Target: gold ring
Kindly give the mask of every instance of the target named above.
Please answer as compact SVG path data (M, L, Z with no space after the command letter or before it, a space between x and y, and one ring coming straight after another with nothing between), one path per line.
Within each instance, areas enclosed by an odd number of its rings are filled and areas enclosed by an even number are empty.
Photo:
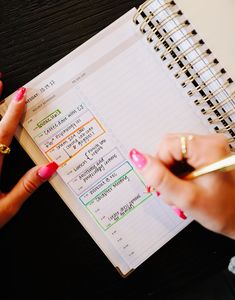
M0 143L0 153L5 154L9 154L11 150L10 147L9 147L4 144Z
M180 142L181 148L182 158L185 159L187 158L187 142L192 140L193 138L193 136L192 135L186 136L182 136L184 135L180 136Z
M180 142L181 148L182 158L185 159L186 159L187 155L187 140L185 136L180 136Z

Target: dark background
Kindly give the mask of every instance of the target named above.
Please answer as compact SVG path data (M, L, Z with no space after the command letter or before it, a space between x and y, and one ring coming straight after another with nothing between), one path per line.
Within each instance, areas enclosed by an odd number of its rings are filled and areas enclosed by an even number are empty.
M108 299L172 299L235 299L235 278L227 269L231 257L235 255L235 242L227 238L208 231L194 222L163 247L138 268L127 278L122 278L49 184L45 183L25 204L18 215L0 231L0 299ZM0 0L0 70L4 75L3 81L5 86L3 97L7 96L87 40L131 8L139 5L143 1L117 0L110 1L106 0L41 0ZM1 182L2 191L8 191L24 173L34 164L14 139L11 154L6 157Z

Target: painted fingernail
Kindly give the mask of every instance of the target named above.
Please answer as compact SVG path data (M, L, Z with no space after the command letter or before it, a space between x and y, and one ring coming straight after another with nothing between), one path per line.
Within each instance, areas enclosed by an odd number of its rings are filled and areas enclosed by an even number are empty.
M23 99L23 97L26 91L26 88L22 87L20 88L16 91L16 93L14 99L17 103L18 102Z
M132 149L129 154L130 156L130 158L133 163L138 169L142 170L145 166L147 162L146 158L139 152L135 149Z
M175 213L182 219L184 220L188 218L187 217L182 210L174 206L172 208Z
M43 167L42 167L38 170L38 174L43 180L47 180L48 179L55 173L59 166L54 162L52 162L47 165Z
M157 196L160 196L160 192L157 191L154 187L150 186L146 186L146 192L149 193L154 193L155 192Z

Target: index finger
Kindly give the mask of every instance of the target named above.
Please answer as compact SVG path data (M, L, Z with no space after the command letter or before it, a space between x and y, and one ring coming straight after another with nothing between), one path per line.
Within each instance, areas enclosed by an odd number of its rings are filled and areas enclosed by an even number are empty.
M9 146L22 116L25 106L25 97L24 97L26 89L23 87L19 89L18 89L8 107L7 110L0 123L0 143L5 144L3 145Z

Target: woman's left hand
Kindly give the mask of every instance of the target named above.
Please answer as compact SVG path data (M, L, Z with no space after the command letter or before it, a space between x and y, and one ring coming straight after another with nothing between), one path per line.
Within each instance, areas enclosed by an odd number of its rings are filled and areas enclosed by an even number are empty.
M58 167L58 166L54 161L44 166L37 166L29 170L18 182L13 188L10 192L6 193L0 192L0 228L6 224L19 210L25 201L41 184L47 180L54 174ZM1 174L4 157L8 153L4 154L4 149L10 150L9 146L11 142L24 111L26 103L25 94L25 88L20 88L14 95L4 116L0 122L0 172ZM0 79L0 95L1 95L3 87L2 81ZM14 170L8 170L8 175L9 177Z

